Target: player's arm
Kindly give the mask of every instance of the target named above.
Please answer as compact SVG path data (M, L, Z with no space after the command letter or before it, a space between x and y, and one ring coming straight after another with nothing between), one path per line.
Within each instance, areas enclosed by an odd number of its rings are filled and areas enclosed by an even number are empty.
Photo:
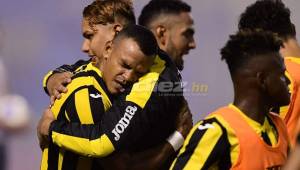
M71 77L76 70L82 66L87 64L89 61L80 60L75 63L76 64L70 65L63 65L59 67L54 70L50 71L44 76L43 81L43 87L46 93L50 96L56 96L58 99L60 94L60 93L68 91L67 90L65 87L65 85L71 82Z
M209 169L214 167L220 160L224 160L226 159L230 161L230 147L225 130L218 122L215 118L211 118L197 123L192 129L184 143L184 145L180 151L179 155L177 157L174 161L170 169L174 170L185 169Z
M187 102L184 100L184 104L177 116L176 121L176 131L170 135L166 141L157 146L155 146L149 149L142 152L136 153L131 154L128 163L128 168L132 170L136 170L143 169L145 170L150 169L158 169L163 166L166 161L174 155L180 149L183 144L184 140L188 134L192 127L193 122L192 117L192 115L189 109Z
M178 98L174 97L165 97L157 93L152 93L152 90L138 89L150 86L154 89L154 84L148 82L153 82L153 73L149 75L149 80L147 77L141 82L132 88L129 95L122 99L114 101L113 105L105 115L100 123L93 125L81 125L77 123L70 123L55 121L51 124L50 133L50 139L59 146L77 153L88 156L101 157L105 156L116 150L133 147L132 143L142 139L141 137L146 134L148 129L159 122L169 119L170 113L162 113L161 110L166 110L165 108L171 102L168 100L174 100ZM154 74L156 76L159 74Z
M153 107L146 107L149 108L153 108L152 113L142 108L141 103L138 104L131 101L118 100L114 102L112 106L102 118L102 122L92 125L82 125L78 123L70 123L57 121L53 121L51 124L49 136L54 143L61 147L86 156L101 157L105 156L111 153L115 150L131 147L131 143L134 141L139 140L150 127L154 124L161 121L160 119L163 115L157 110L163 110L164 105L164 101L161 101L163 97L157 94L155 95L152 94L150 99L145 102Z
M136 122L145 122L146 127L146 121L144 121L145 115L141 113L142 109L134 103L128 102L124 102L127 104L119 105L115 105L117 103L115 102L110 110L102 117L102 121L98 123L91 125L83 125L79 123L58 121L53 121L49 129L49 138L56 144L61 147L72 151L85 156L99 157L103 157L108 155L117 149L124 148L124 146L128 146L132 140L139 136L143 128L143 124Z
M141 170L139 169L147 170L158 169L163 166L166 161L174 154L175 154L177 150L175 150L174 146L173 146L167 141L166 141L157 146L154 147L142 152L136 153L131 154L129 159L127 163L127 168L133 170ZM176 141L178 146L182 146L184 140L183 136L182 139L174 138L172 142ZM179 149L180 148L178 148L175 149Z

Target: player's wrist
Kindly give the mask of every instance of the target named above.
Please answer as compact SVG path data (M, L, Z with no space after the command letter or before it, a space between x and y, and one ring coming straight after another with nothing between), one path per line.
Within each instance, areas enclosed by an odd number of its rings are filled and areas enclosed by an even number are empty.
M183 144L184 142L184 138L182 134L180 132L176 131L172 133L167 139L168 143L172 146L175 151L175 152L179 150Z

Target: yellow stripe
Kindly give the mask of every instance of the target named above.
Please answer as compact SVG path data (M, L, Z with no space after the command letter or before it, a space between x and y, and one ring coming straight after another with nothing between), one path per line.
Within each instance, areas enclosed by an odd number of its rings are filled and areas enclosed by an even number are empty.
M228 122L223 119L224 118L219 115L214 115L214 116L226 130L227 132L227 136L231 147L230 150L231 164L234 165L237 163L239 155L240 148L239 147L239 141L235 134L235 132L228 123Z
M269 138L272 146L275 146L277 143L277 136L274 134L277 134L276 130L274 128L270 123L268 120L269 119L266 119L263 126L263 130L266 134L267 132L267 135Z
M175 167L175 163L177 160L178 156L182 154L184 151L185 153L186 147L189 143L191 138L195 131L196 130L197 130L199 125L203 123L203 121L201 121L199 122L195 125L193 127L190 131L184 142L183 147L181 148L177 157L173 162L170 168L171 169L173 169L174 165Z
M85 70L92 70L95 71L102 79L102 73L98 68L93 65L93 63L89 63L86 68Z
M46 88L47 84L46 85L47 81L52 74L53 76L53 71L51 71L49 72L44 76L43 81L43 87Z
M198 122L193 128L192 128L187 137L185 141L184 142L184 146L187 146L189 143L192 136L198 128L199 125L203 123L203 121ZM186 149L186 147L182 147L182 149L181 149L179 154L183 153Z
M300 64L300 58L298 57L285 57L285 59L291 60L291 61L296 63L299 64Z
M285 118L289 108L289 105L284 106L280 107L279 114L282 119L283 119ZM286 77L290 80L289 88L290 94L293 94L294 83L293 80L290 75L286 70L285 73Z
M152 93L156 83L161 73L165 68L165 61L159 58L161 57L157 56L156 56L154 65L151 67L150 72L140 78L138 82L134 84L131 91L129 95L126 96L126 101L130 101L137 104L138 105L142 108L144 108L145 105L149 99Z
M75 74L80 72L82 71L89 70L87 68L83 69L83 67L87 66L93 63L88 63L86 66L86 64L79 66L75 71L74 70Z
M40 170L48 170L48 148L45 148L42 153L42 158Z
M192 155L187 163L184 168L186 170L197 169L201 169L211 153L217 142L221 136L222 134L222 130L218 124L214 122L211 124L215 127L207 129L194 151Z
M68 92L62 95L61 99L55 101L55 102L51 109L54 114L54 115L56 119L58 115L62 106L68 98L74 91L80 87L84 86L85 85L92 85L93 82L92 82L90 77L79 77L75 79L66 87L68 88Z
M64 157L65 150L63 149L59 149L58 163L58 170L62 170L62 166Z
M104 107L104 109L105 111L109 109L112 105L112 104L108 96L103 89L98 83L94 83L94 87L100 92L102 96L102 100ZM94 81L96 81L95 78Z
M77 113L81 123L84 124L92 124L94 123L90 106L89 95L88 88L87 90L86 88L76 92L75 95L75 105Z
M58 132L52 132L52 138L54 143L61 147L81 155L89 157L104 157L112 153L115 149L113 145L109 139L106 135L102 135L100 138L93 140L89 140L89 139L72 136L56 133Z

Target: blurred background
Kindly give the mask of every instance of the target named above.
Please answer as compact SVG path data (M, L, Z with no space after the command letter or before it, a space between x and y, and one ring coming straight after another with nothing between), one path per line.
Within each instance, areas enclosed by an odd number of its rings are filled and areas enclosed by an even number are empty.
M92 1L90 0L56 0L46 1L34 0L18 1L0 0L0 60L2 60L7 70L8 82L8 87L11 92L22 96L26 99L29 106L30 120L30 127L18 134L5 135L8 154L8 170L32 170L39 169L40 159L41 153L37 142L35 129L39 118L43 110L49 103L49 99L42 89L42 79L48 70L55 68L65 63L72 64L77 60L87 58L80 50L82 39L80 26L83 8ZM232 85L226 65L220 59L219 50L227 40L229 34L234 33L237 29L237 24L240 13L244 10L246 6L254 2L254 0L189 0L187 1L192 7L192 12L194 19L196 32L195 37L197 45L196 49L191 51L185 58L185 68L182 74L184 79L187 83L187 91L185 95L189 103L194 116L194 123L205 116L206 114L220 106L227 104L232 101L233 95ZM291 9L292 15L292 21L295 23L298 33L300 28L300 11L296 11L300 6L300 1L296 0L284 0L285 4ZM136 15L138 16L142 8L149 0L135 0L134 4ZM201 89L193 92L194 85Z

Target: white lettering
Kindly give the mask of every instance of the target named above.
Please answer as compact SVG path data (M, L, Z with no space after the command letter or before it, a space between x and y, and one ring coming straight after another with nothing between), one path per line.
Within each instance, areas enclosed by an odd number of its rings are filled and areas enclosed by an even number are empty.
M135 106L127 106L125 110L124 116L121 118L115 127L112 131L112 133L116 136L114 137L115 141L118 141L120 139L120 135L123 133L130 123L130 121L134 115L137 110L137 107Z
M120 138L119 134L117 133L115 129L114 128L112 132L115 136L114 140L115 138L115 141L118 141Z

